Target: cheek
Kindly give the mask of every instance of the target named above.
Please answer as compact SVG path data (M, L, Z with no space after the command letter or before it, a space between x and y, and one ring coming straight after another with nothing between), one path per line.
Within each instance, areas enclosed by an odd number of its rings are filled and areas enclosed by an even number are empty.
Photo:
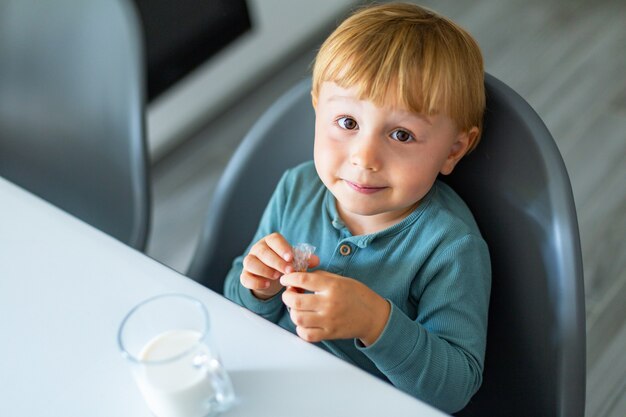
M323 139L321 139L318 133L318 130L316 129L315 137L314 142L314 157L315 165L317 166L323 162L325 158L324 151Z
M341 148L338 143L327 136L320 136L316 130L316 135L314 145L314 162L317 173L319 177L327 188L330 189L334 186L338 175L341 170L344 160Z
M315 167L319 177L324 182L326 182L326 176L328 175L329 167L329 157L328 146L324 143L326 142L322 136L321 138L317 129L316 130L314 144L314 161Z
M340 158L341 152L338 141L330 136L330 132L327 130L316 128L314 146L314 158L317 165L331 166L335 164L338 159Z
M397 158L393 166L393 171L394 183L401 188L408 194L415 195L420 198L423 194L429 190L434 183L438 175L439 171L435 162L427 159L417 157L412 160L401 163L402 158Z

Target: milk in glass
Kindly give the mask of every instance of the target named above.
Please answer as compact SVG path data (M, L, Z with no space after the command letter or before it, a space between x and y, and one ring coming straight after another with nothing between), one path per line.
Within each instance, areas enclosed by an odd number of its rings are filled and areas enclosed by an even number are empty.
M201 417L212 414L215 410L211 410L211 400L215 395L210 376L197 358L206 358L208 353L207 348L201 341L202 333L192 330L172 330L159 334L146 344L139 355L140 361L152 364L145 367L137 375L137 381L140 389L151 411L158 417Z

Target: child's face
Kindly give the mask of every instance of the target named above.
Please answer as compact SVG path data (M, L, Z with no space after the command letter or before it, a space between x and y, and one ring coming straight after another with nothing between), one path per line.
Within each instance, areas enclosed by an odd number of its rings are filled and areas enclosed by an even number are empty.
M322 181L335 197L340 215L352 232L371 233L388 227L400 221L410 213L431 188L439 173L449 174L468 147L468 133L458 131L451 119L445 115L424 116L396 107L387 106L377 107L373 102L358 99L354 88L342 88L331 82L324 82L321 86L315 106L316 118L314 157L316 169Z

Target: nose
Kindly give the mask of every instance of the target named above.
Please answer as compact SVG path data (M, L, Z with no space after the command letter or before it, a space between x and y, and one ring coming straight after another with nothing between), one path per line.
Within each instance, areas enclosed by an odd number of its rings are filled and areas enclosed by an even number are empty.
M363 133L353 140L350 157L351 164L365 170L368 170L376 172L380 169L381 161L381 142L377 135L364 133Z

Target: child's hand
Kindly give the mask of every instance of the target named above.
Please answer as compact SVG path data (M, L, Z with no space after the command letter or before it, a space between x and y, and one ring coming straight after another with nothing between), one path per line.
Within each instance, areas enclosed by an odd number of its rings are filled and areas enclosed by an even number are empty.
M279 280L283 286L299 287L314 293L303 294L289 290L284 292L282 296L283 301L290 309L290 316L296 327L297 334L303 339L312 342L331 339L359 338L365 346L369 346L377 340L386 325L390 312L390 305L386 300L360 282L356 280L319 270L314 272L294 273L286 274Z
M251 290L256 297L262 299L267 299L272 297L278 293L283 287L278 279L284 274L290 273L294 271L292 264L293 258L293 254L292 247L283 236L278 233L273 233L266 236L253 245L248 254L243 261L243 269L240 277L240 281L243 286ZM319 262L319 258L314 255L310 258L309 267L315 267Z

